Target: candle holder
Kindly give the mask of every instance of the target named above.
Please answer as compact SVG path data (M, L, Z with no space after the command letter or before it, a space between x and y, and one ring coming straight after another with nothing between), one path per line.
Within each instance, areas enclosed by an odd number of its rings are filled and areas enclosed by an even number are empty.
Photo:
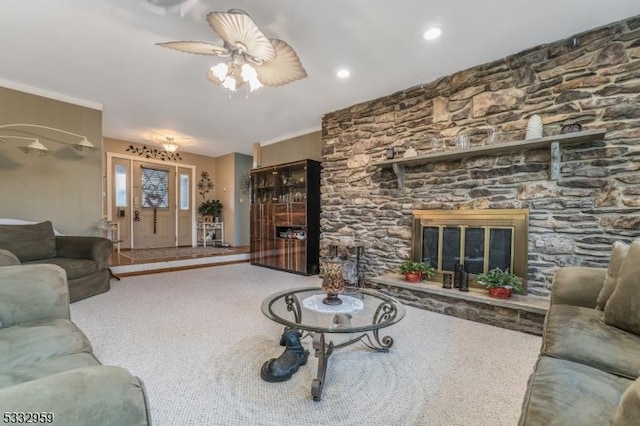
M344 261L338 258L324 259L322 265L323 274L322 289L328 295L323 301L323 303L329 305L338 305L342 304L342 300L337 296L344 291L345 285L343 275L343 270L345 263Z

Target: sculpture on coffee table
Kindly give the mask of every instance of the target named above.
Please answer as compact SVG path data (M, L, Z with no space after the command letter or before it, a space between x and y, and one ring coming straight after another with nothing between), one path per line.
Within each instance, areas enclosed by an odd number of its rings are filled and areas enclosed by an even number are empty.
M273 358L265 362L261 369L261 378L268 382L282 382L290 379L294 373L298 371L299 367L306 364L309 355L309 351L304 349L300 341L300 335L297 330L291 329L287 329L283 334L280 341L280 346L286 346L285 351L277 358Z

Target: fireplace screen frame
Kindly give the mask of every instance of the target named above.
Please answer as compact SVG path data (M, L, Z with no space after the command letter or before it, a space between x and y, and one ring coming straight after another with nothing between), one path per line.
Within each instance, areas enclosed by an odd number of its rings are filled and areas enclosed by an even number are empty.
M423 257L423 227L440 227L438 252L442 254L442 228L447 227L474 228L487 228L491 229L502 228L508 228L513 229L512 238L512 252L511 257L512 271L522 279L524 289L526 294L528 266L528 239L529 209L485 209L481 210L416 210L412 212L414 218L413 225L412 252L411 256L413 260L422 261ZM443 270L436 270L435 280L441 281ZM488 253L485 249L485 265L488 261ZM440 256L439 262L441 266L442 259ZM462 252L465 246L460 246Z

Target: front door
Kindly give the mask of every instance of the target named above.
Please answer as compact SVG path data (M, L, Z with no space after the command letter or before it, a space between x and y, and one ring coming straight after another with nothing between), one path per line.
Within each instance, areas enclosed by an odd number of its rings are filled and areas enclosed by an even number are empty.
M133 161L133 226L134 248L176 247L177 243L176 238L176 181L175 168L157 164Z

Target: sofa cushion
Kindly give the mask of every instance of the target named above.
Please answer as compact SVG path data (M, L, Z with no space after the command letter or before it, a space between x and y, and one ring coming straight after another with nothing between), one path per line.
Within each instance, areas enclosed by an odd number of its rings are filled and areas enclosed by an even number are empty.
M612 249L611 256L606 275L603 287L598 296L597 301L597 309L604 310L606 303L615 289L618 279L620 267L624 258L626 257L629 247L628 245L620 242L614 242Z
M615 426L637 426L640 418L640 379L637 379L625 391L615 413L612 425Z
M26 225L0 225L0 248L10 251L21 261L27 261L39 259L55 257L56 253L55 237L51 221L41 222L41 223Z
M633 379L640 377L640 337L634 334L606 324L603 320L603 312L595 309L566 305L552 305L547 313L545 329L543 335L541 354L572 361L594 367L609 373Z
M604 320L606 323L631 332L640 335L640 241L634 241L630 246L627 255L623 260L619 272L618 281L612 294L605 306L604 313Z
M0 329L0 364L3 369L10 368L21 365L30 364L53 357L84 352L91 352L91 345L83 333L70 320L58 319L41 321Z
M21 263L19 259L12 253L9 251L4 249L0 249L0 266L11 266L20 265Z
M11 386L28 381L34 380L54 374L73 369L97 365L100 365L99 361L90 353L77 353L49 358L32 363L7 368L4 366L0 366L0 388Z
M627 379L615 376L589 366L564 360L542 356L537 361L532 374L529 379L528 389L522 407L522 414L519 422L520 426L558 426L609 425L621 396L632 381Z
M56 258L41 259L28 262L24 262L27 264L54 264L63 268L67 275L67 279L70 280L95 274L99 269L97 262L90 259L66 258L54 257Z

